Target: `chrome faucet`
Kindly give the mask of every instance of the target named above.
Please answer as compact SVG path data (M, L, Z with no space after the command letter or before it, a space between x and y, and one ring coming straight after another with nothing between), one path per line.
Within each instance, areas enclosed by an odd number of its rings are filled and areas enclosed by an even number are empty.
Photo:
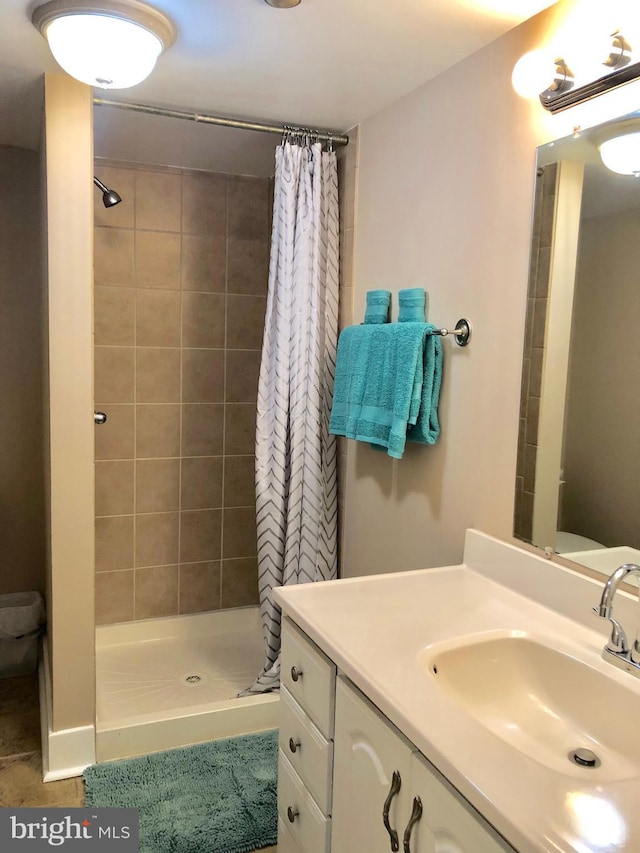
M609 620L612 625L611 636L603 650L603 658L628 672L640 677L640 624L637 630L635 640L631 648L623 627L612 615L612 609L613 599L622 581L630 575L635 575L640 579L640 566L630 563L621 565L611 575L605 583L599 606L593 609L601 617Z

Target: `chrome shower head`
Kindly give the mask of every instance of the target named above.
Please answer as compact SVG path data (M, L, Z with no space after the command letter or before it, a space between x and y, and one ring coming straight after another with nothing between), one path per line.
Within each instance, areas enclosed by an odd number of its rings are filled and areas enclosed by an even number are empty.
M122 200L119 194L114 190L110 190L98 179L94 176L94 184L103 192L103 203L106 208L114 206L121 202Z

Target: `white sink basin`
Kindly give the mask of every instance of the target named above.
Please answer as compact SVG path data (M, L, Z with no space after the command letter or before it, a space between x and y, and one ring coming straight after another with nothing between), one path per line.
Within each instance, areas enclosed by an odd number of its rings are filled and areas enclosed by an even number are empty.
M584 662L524 636L511 636L494 638L469 638L454 647L440 650L437 646L421 651L420 662L434 681L462 709L511 746L550 768L569 775L590 776L595 782L640 776L640 741L635 735L640 709L640 696ZM577 765L568 755L578 748L590 749L600 762L594 768Z

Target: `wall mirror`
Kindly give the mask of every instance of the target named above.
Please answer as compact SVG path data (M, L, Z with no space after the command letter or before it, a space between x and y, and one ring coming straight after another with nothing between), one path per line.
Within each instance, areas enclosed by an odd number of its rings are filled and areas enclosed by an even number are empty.
M514 525L514 536L607 575L624 562L640 563L640 111L538 148L522 388Z

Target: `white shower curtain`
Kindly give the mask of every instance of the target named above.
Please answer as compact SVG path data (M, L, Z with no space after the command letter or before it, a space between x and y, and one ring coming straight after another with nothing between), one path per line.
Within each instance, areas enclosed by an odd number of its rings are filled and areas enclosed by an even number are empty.
M279 687L280 611L271 599L273 587L331 579L337 577L337 490L335 437L328 432L332 396L338 325L339 227L336 153L322 151L321 144L301 145L286 141L277 148L269 284L258 394L256 441L256 496L258 551L258 577L266 656L265 667L248 693L266 692Z

